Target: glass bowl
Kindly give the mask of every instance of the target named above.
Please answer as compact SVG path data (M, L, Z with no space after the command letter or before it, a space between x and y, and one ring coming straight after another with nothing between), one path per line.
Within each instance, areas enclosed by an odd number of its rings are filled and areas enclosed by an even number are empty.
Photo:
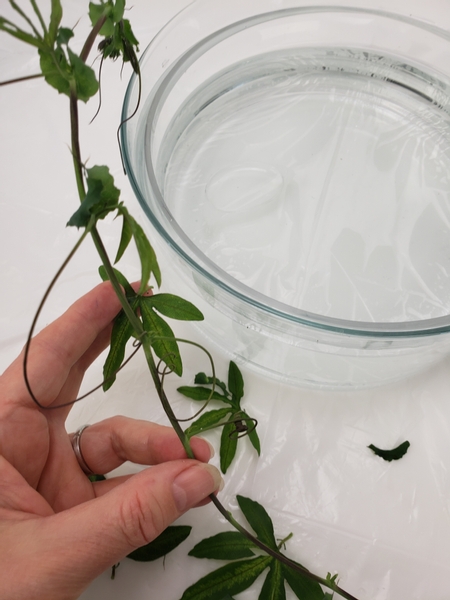
M238 362L292 384L339 388L381 384L416 373L449 353L450 344L450 18L438 3L379 1L375 10L371 2L354 0L344 5L293 0L196 0L175 17L153 40L141 59L142 83L133 75L124 100L122 138L126 170L145 215L151 237L163 268L164 286L191 299L206 315L199 327L203 334Z

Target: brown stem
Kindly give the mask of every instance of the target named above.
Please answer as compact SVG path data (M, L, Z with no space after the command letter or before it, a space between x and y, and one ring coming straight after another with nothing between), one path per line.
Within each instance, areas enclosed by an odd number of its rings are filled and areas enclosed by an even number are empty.
M12 79L3 81L0 82L0 86L2 86L21 82L29 80L43 77L43 73L37 73L39 74L30 75Z
M85 62L86 61L94 43L96 38L104 24L108 16L108 13L104 13L97 21L93 27L86 40L84 44L80 54L80 58Z
M80 202L84 200L86 194L83 175L83 166L79 141L78 100L76 86L73 82L70 91L70 111L71 133L71 146L75 173ZM134 313L115 275L107 254L97 230L95 226L91 229L91 235L97 250L101 258L117 296L124 310L134 327L136 334L140 335L144 333L142 327L141 323ZM84 46L82 54L84 53L83 60L86 60L95 38L105 21L106 16L102 16L96 23L88 37Z
M75 85L72 85L70 93L70 112L71 134L71 148L77 186L80 202L82 202L85 196L85 189L83 177L83 168L81 158L81 153L79 139L78 101L76 89Z

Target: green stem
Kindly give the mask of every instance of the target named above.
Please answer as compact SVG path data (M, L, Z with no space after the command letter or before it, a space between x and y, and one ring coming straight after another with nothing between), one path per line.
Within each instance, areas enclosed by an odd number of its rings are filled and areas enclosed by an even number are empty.
M149 343L144 340L143 347L149 369L157 392L164 410L171 424L178 436L188 457L194 459L195 457L188 438L179 423L175 415L168 399L165 393Z
M96 227L94 226L91 231L91 235L95 246L105 268L111 283L117 295L123 309L132 324L137 336L140 337L145 333L141 322L132 309L120 284L118 281L106 250ZM71 141L72 154L77 187L80 202L82 202L86 194L83 175L83 168L79 140L78 100L75 86L71 86L70 101Z
M131 306L117 278L107 252L104 246L101 238L96 227L93 227L91 231L91 236L97 251L108 275L108 277L119 300L124 311L133 327L136 336L140 341L145 332L141 321L137 316Z
M83 176L83 167L81 159L81 153L79 143L79 130L78 107L78 100L76 86L73 82L70 91L70 110L71 132L71 144L76 180L80 202L85 198L85 192ZM109 13L109 8L97 21L90 32L83 46L80 57L85 63L87 59L96 37L104 24Z
M42 37L39 32L36 28L31 20L21 8L14 0L10 0L10 3L12 7L28 24L35 35L38 39L42 40Z
M42 50L46 49L45 44L41 37L36 37L29 33L23 30L18 27L13 23L4 17L0 23L0 31L3 31L25 43L29 44L37 48Z
M30 0L31 4L36 15L37 16L43 31L44 35L44 37L48 35L48 31L44 20L35 0Z
M108 255L100 236L95 225L90 232L95 246L122 307L131 323L138 338L142 337L145 333L141 321L135 314L116 276ZM81 154L79 138L78 100L76 88L75 84L72 84L70 92L70 111L71 133L71 147L76 181L80 203L84 200L86 193L83 175L83 164L81 158ZM99 18L90 33L84 45L82 53L82 60L86 60L95 38L106 20L107 14Z

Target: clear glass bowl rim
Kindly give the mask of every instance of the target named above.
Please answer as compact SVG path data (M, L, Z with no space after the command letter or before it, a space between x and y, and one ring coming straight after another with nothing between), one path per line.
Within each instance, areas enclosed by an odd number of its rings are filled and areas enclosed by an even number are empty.
M380 338L392 338L427 337L450 332L450 315L417 321L389 322L353 321L318 314L289 306L264 295L233 278L207 258L189 239L173 218L166 206L155 176L149 178L154 196L171 222L171 226L178 230L178 234L194 255L200 258L198 262L184 251L152 211L141 191L128 150L128 138L129 106L134 86L138 84L138 76L133 73L128 84L123 104L120 133L124 166L134 192L142 208L156 230L166 243L195 271L224 292L245 305L283 322L350 336L362 336ZM230 24L201 39L182 55L178 57L157 83L155 95L149 112L155 113L157 104L162 95L161 89L174 83L178 74L200 54L202 49L206 51L223 39L254 24L298 14L333 12L344 13L360 13L388 18L406 23L428 31L450 42L450 32L440 28L428 22L421 21L413 17L389 11L354 6L311 5L307 6L287 8L256 14ZM198 4L194 0L174 16L157 34L144 51L139 61L141 66L169 27L179 19L183 19L186 13ZM210 265L210 271L199 263Z

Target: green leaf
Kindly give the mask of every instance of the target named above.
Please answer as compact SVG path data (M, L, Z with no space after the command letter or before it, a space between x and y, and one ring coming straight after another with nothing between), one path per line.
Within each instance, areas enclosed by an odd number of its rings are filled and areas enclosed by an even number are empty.
M105 207L116 206L120 196L120 190L115 185L113 176L111 175L108 167L96 165L87 170L87 181L88 187L90 182L99 182L101 185L101 198L105 204Z
M99 85L94 70L88 65L76 54L69 48L67 48L69 58L73 71L73 76L75 80L77 95L78 99L84 102L86 102L99 91Z
M45 48L44 44L42 40L23 30L18 27L13 23L7 19L0 17L0 30L26 43L36 47L42 50Z
M230 361L228 375L228 388L235 400L237 405L244 394L244 383L243 378L241 372L237 366L233 361Z
M266 556L262 556L249 560L234 562L226 565L218 569L207 575L185 590L181 600L223 600L224 596L238 594L250 587L261 574L271 563L274 559Z
M213 400L228 401L222 394L215 392L211 393L211 389L202 387L186 386L182 386L178 388L177 387L177 391L189 398L196 401L201 401L205 402L209 399Z
M135 53L139 51L138 42L133 33L130 23L126 18L121 23L121 24L115 27L120 27L120 33L122 48L122 57L124 62L130 62L134 72L140 77L140 68L139 61Z
M104 4L95 4L91 1L89 4L89 17L91 21L92 26L95 26L99 19L104 16L105 12L111 11L110 7ZM112 18L108 17L100 30L100 35L105 36L109 36L113 35L114 31L114 22Z
M125 8L125 0L116 0L113 9L112 14L114 22L117 23L123 19Z
M216 389L217 387L223 390L225 397L230 395L226 387L225 383L216 378L207 376L205 373L201 372L196 374L195 378L194 383L204 385L208 384L209 385L214 385Z
M274 534L273 523L263 506L256 502L248 498L238 495L237 498L238 503L246 519L260 540L273 549L278 550Z
M204 319L203 314L190 302L176 295L165 293L161 293L150 296L149 300L155 309L162 314L167 317L179 320L194 321L200 321Z
M124 289L126 296L130 298L136 296L135 292L126 278L119 270L113 268L116 277L120 284ZM104 281L108 281L110 279L105 267L102 265L98 268L100 277Z
M338 574L336 573L333 575L332 576L330 572L328 572L326 578L327 582L331 583L329 584L337 585L338 578Z
M112 13L108 18L100 32L105 38L99 45L99 49L102 53L104 59L109 58L115 60L121 55L123 62L130 62L135 73L140 74L139 62L136 53L139 50L138 45L138 41L134 35L129 20L123 18L125 4L124 0L117 0L112 9ZM92 18L99 18L101 13L94 4L93 10L91 10Z
M135 47L138 51L138 47L139 43L134 34L131 27L130 21L124 18L123 23L123 28L122 26L123 36L126 41L127 41L130 46ZM128 57L124 57L124 59L126 58ZM130 57L127 58L130 59Z
M148 562L156 560L166 555L173 550L185 540L189 535L192 528L189 526L169 526L154 540L148 544L139 548L128 555L130 559L141 562Z
M405 441L397 447L391 450L383 450L378 448L372 444L368 446L376 455L380 457L389 462L394 460L398 460L404 456L408 450L410 446L410 441Z
M246 421L248 428L249 426L248 434L247 434L250 441L259 456L261 452L261 446L259 436L257 432L257 429L254 422L248 417L247 413L243 412L244 418L247 417L249 421Z
M132 238L132 229L129 220L122 214L123 219L122 224L121 238L119 243L119 247L114 261L115 265L120 260L129 244Z
M48 32L48 42L52 47L57 39L58 29L61 22L63 13L62 6L60 0L51 0L51 11L50 22Z
M115 187L113 178L107 166L95 166L87 170L87 192L85 197L77 210L68 221L67 226L86 227L93 215L98 219L102 219L110 212L116 209L120 194L119 189Z
M258 566L257 560L266 560L264 564L259 564L260 574L268 566L270 570L264 582L258 600L285 600L286 596L285 581L289 585L299 600L331 600L330 596L324 593L320 584L308 577L308 571L298 563L294 563L306 573L304 574L287 566L273 557L261 556L256 559L234 562L211 573L189 588L181 600L197 600L201 598L205 600L223 600L227 595L238 594L252 584L257 577L246 577L247 572ZM225 533L203 540L188 554L201 558L209 558L231 560L238 557L238 551L252 550L253 546L249 543L240 541L237 532L229 532L229 539ZM279 551L275 538L272 521L263 507L251 499L241 496L237 496L238 503L243 513L260 540L273 549ZM334 584L337 575L333 576L327 575L330 585ZM243 548L239 545L239 550L234 551L233 543L242 544ZM245 586L242 580L244 572ZM284 541L288 541L290 534Z
M212 428L220 424L223 420L227 418L230 412L230 408L221 408L223 409L212 410L204 413L185 430L186 434L189 438Z
M259 600L286 600L286 594L284 582L284 578L282 570L282 566L280 562L275 559L270 566L269 572L265 580L259 596Z
M113 327L111 335L110 349L104 364L103 371L104 382L103 385L103 390L106 391L112 386L116 379L116 373L123 363L127 343L133 334L133 328L127 317L122 310L114 321ZM134 311L138 305L138 299L136 298L130 303Z
M198 558L203 558L221 560L235 560L254 556L252 549L255 548L254 544L243 535L237 531L223 532L203 540L196 545L189 553L189 555Z
M70 80L71 76L70 69L66 56L61 48L57 48L52 52L45 50L39 50L40 62L40 67L46 81L50 85L56 89L60 93L70 96Z
M41 12L37 4L37 0L30 0L30 3L36 16L37 16L38 20L45 35L47 34L47 30L45 21L44 20ZM13 6L19 6L12 0L10 0L10 4ZM29 21L30 25L32 25L33 29L37 31L32 23L31 18Z
M301 600L324 600L324 593L320 585L299 572L292 569L283 564L282 568L283 576L296 596Z
M195 383L198 384L208 384L213 382L213 378L209 377L203 372L200 372L196 374L195 379Z
M74 35L73 30L69 28L62 27L60 27L57 33L56 40L57 45L67 45L70 40Z
M220 465L221 471L225 474L235 456L237 447L238 440L235 423L228 423L224 425L221 436L220 451Z
M91 482L103 481L107 479L106 478L104 475L100 474L91 474L87 476Z
M149 280L152 272L159 288L161 285L161 273L154 250L140 225L136 221L128 212L124 207L121 207L121 212L128 221L132 232L141 263L141 285L138 293L142 293L147 289Z
M142 317L145 329L150 336L150 343L156 355L176 374L182 376L182 362L179 348L172 330L168 324L153 310L152 305L148 301L152 297L139 297Z

